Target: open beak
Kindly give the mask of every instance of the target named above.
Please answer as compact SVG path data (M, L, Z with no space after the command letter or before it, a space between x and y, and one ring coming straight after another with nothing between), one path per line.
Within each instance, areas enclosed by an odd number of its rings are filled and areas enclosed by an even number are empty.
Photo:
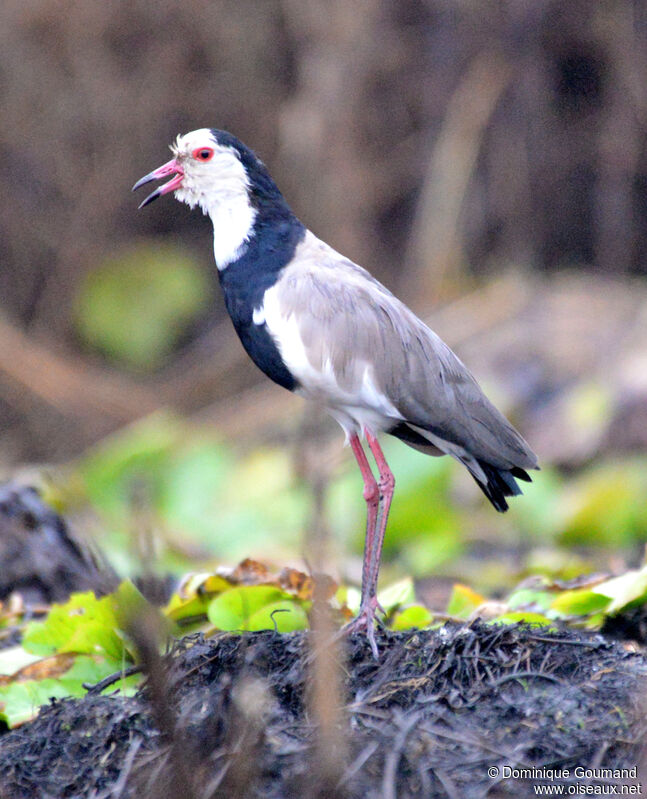
M177 189L181 187L184 176L184 172L180 164L176 158L172 160L146 175L136 182L132 188L133 191L150 182L171 175L175 175L172 179L158 188L145 198L138 208L140 209L152 202L161 196Z

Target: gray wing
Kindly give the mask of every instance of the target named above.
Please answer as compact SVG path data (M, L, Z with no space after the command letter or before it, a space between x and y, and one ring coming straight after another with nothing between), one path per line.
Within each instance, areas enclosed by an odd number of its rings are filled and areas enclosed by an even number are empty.
M295 315L308 359L314 368L321 369L328 362L340 386L351 392L360 387L366 363L372 364L375 387L386 396L402 417L407 427L432 445L466 463L474 459L502 469L537 468L537 459L527 443L486 397L469 371L440 338L370 274L310 235L295 253L294 265L289 267L277 286L283 311ZM394 418L394 429L403 422ZM406 434L399 436L409 443Z

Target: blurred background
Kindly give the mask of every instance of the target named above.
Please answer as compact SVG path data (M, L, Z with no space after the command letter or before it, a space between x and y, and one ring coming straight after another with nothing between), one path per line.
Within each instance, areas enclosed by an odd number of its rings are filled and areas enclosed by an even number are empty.
M364 520L361 479L336 426L306 412L301 402L268 382L247 359L225 314L214 269L209 221L167 197L139 213L130 186L169 158L167 146L177 134L205 126L228 129L261 155L295 212L316 234L371 271L406 301L452 346L539 453L542 471L504 518L491 511L467 475L447 459L428 459L396 442L388 448L398 483L386 550L389 573L471 581L486 590L534 570L562 577L639 560L647 526L647 2L609 1L340 0L123 0L4 0L0 12L0 466L3 476L38 480L81 531L95 535L122 572L153 556L164 569L178 570L250 556L296 562L326 532L332 536L328 567L345 579L358 579Z

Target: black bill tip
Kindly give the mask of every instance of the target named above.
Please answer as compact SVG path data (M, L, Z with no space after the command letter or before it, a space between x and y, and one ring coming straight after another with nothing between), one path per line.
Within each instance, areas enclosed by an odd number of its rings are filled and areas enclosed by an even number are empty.
M133 192L142 186L156 179L151 172L137 181L133 186L131 190Z
M142 209L142 208L151 203L158 198L161 194L161 188L157 188L142 201L138 207L138 210Z

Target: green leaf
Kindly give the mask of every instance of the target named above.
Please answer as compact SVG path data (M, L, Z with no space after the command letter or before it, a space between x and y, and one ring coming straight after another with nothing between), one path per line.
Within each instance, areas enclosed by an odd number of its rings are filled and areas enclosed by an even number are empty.
M111 604L116 622L115 632L133 661L137 658L137 631L144 631L152 644L155 640L160 647L173 630L173 626L160 609L147 601L131 581L127 580L121 583L117 591L110 595Z
M213 599L209 605L208 614L209 622L219 629L229 631L240 630L248 630L251 617L267 606L290 598L282 591L276 587L259 585L261 586L243 586L235 587L223 592ZM271 624L270 629L275 625Z
M62 698L70 695L69 688L60 680L47 679L39 681L16 682L5 686L0 686L0 720L5 721L10 728L31 720L37 716L40 706L48 703L51 698Z
M179 604L174 603L172 607L167 607L164 612L166 616L171 622L180 623L184 621L193 619L200 620L203 616L205 620L208 618L207 611L212 598L206 597L194 597ZM186 631L186 624L179 624L180 628Z
M81 697L86 693L82 683L95 683L120 670L121 664L102 657L83 655L76 658L70 669L62 677L11 683L0 686L0 718L11 728L35 718L41 706L48 703L50 698ZM125 695L135 695L140 676L132 676L121 680L109 687L111 691L118 690Z
M67 603L53 605L46 619L28 624L23 637L23 647L29 652L41 655L49 655L58 652L70 652L90 654L103 654L117 663L126 655L122 638L118 632L119 624L115 610L116 594L97 599L92 591L72 595ZM118 589L128 596L137 589L127 583Z
M73 594L68 602L52 606L45 620L28 624L24 632L22 645L0 655L0 668L8 674L0 688L0 717L11 726L33 718L40 707L52 697L81 696L86 692L82 683L95 683L129 665L132 659L125 644L121 627L127 627L128 619L151 611L151 607L132 583L124 581L113 594L99 599L91 592ZM137 677L123 686L134 686L138 681Z
M632 605L644 604L647 600L647 565L639 570L631 570L624 574L606 581L595 586L595 592L612 600L606 610L607 614L614 614L626 607Z
M506 603L511 610L522 609L538 609L545 611L549 609L555 597L555 592L542 587L522 587L512 592L508 598Z
M232 583L222 576L206 572L190 574L183 579L178 593L173 594L163 612L168 619L174 622L180 622L190 619L195 619L198 625L202 624L202 617L206 620L209 607L214 597L232 588ZM186 625L181 625L182 629L186 631Z
M378 601L387 615L399 606L411 603L415 601L415 592L413 579L409 576L387 587L378 593Z
M470 588L461 584L454 584L447 609L447 613L452 616L467 619L476 609L487 601L487 599Z
M421 605L409 605L396 615L390 626L391 630L399 631L414 628L427 628L432 622L434 617L430 610Z
M609 598L599 593L596 585L596 590L592 590L588 588L568 590L557 596L551 603L550 610L560 615L567 616L582 616L599 611L606 610L610 602Z
M61 651L71 651L93 653L97 648L97 637L101 638L106 630L110 631L114 625L114 615L107 599L97 600L92 591L82 594L74 594L67 603L53 605L45 621L30 622L27 626L23 639L23 645L27 651L44 656ZM119 642L115 635L114 645L118 646ZM68 646L72 640L75 645L73 649Z
M292 600L280 600L266 605L250 615L247 624L247 630L254 631L275 629L279 632L284 633L308 628L308 619L305 609L299 602Z

